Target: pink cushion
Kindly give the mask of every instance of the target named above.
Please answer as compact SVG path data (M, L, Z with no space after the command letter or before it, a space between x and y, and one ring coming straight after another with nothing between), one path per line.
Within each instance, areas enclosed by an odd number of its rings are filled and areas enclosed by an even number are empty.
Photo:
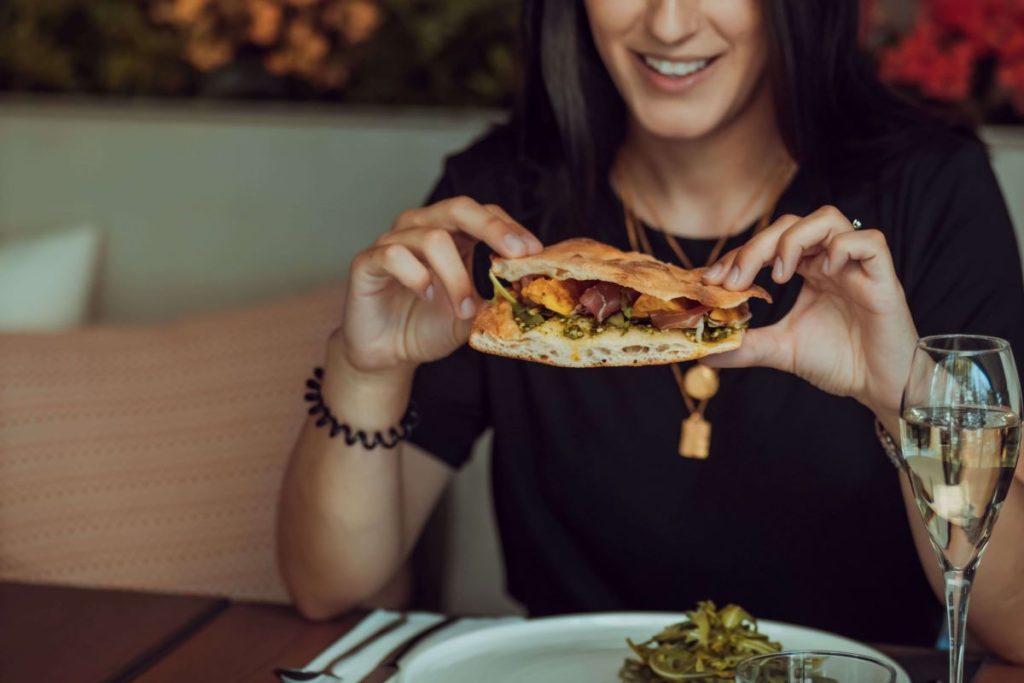
M274 515L280 478L305 412L303 385L313 366L321 362L326 338L340 318L341 287L333 285L294 299L250 310L199 317L152 327L99 327L66 333L0 335L0 579L208 594L278 601L288 599L276 568L274 552Z

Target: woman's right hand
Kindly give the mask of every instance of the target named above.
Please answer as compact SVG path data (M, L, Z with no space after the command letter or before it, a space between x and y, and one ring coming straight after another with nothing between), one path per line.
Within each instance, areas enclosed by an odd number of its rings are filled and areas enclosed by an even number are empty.
M467 197L457 197L401 213L391 230L354 258L350 268L343 319L338 332L344 358L353 369L366 373L386 372L443 358L466 342L481 299L472 282L472 257L475 244L481 240L501 256L515 257L538 253L543 247L539 240L497 205L482 205Z

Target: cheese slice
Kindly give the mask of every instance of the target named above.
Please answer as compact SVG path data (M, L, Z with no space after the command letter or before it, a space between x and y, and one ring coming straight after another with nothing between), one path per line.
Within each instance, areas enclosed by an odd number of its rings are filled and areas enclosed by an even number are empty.
M551 310L564 316L570 316L578 304L575 292L575 288L567 282L546 278L538 278L522 288L522 294L529 299Z
M682 306L674 301L666 300L645 294L641 294L636 300L633 305L632 312L632 317L637 318L649 317L651 313L660 312L680 312L685 310Z
M723 309L715 308L710 311L709 316L714 321L727 324L737 322L745 318L747 314L746 310L741 310L745 307L742 306L730 309Z

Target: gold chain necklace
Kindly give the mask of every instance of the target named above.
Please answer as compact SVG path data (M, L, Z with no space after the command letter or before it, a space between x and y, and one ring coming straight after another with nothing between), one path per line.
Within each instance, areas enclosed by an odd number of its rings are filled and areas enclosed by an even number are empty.
M684 374L677 363L670 366L689 415L682 422L678 453L685 458L706 459L710 453L711 424L705 417L708 402L718 391L720 384L717 370L696 362ZM760 186L715 244L705 265L709 266L717 260L729 237L752 206L767 193L770 199L760 217L754 231L755 235L768 226L773 209L796 169L796 164L787 158L769 176L766 183ZM637 217L632 198L634 194L620 176L619 189L622 195L627 233L631 247L635 251L642 251L653 256L654 252L645 230ZM665 225L651 205L645 203L648 213L660 227L663 235L683 267L692 270L695 266L676 238L664 229Z

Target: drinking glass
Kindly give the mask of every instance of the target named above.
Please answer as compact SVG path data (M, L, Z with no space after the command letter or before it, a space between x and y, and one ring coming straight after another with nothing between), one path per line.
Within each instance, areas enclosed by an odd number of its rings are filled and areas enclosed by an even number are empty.
M917 344L902 401L900 432L903 462L913 490L915 500L944 575L950 639L950 683L962 683L965 631L971 583L1013 478L1020 447L1021 391L1017 371L1009 344L1000 338L966 335L942 335L922 338Z
M791 651L758 656L745 660L736 667L735 683L787 683L791 682L810 683L896 683L896 671L889 665L865 656L828 651Z

